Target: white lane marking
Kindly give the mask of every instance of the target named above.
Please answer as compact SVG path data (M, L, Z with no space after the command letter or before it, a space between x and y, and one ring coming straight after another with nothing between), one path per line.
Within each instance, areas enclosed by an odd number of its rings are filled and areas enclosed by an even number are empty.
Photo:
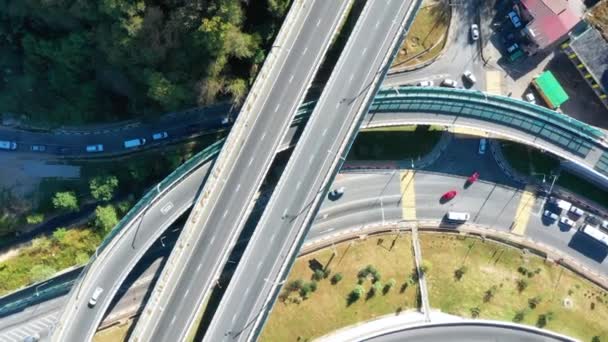
M302 55L305 55L307 51L308 48L307 47L303 50Z
M174 315L171 321L171 325L173 325L173 323L174 323L176 319L176 315Z
M290 77L288 82L291 83L294 77L293 73Z
M274 112L276 113L280 107L280 104L276 104L278 105L276 106Z
M337 104L336 102L336 108L340 108L339 107L341 103L342 102L338 102Z
M189 292L190 288L188 288L185 292L183 297L186 298Z
M300 187L302 182L300 181L299 181L296 186L296 190L298 190Z
M316 25L316 27L319 27L321 22L321 19L319 19Z
M248 166L251 166L254 159L253 156L249 161Z
M350 79L349 77L349 82L353 82L352 81L354 77L354 74L351 74Z
M174 207L172 202L168 202L165 206L161 208L161 212L164 216L165 215Z
M211 239L210 244L214 244L213 243L215 239L215 234Z
M202 266L202 263L198 265L200 266L197 267L197 273L199 271Z
M271 236L270 241L271 243L274 239L276 235L276 233L275 233Z
M311 155L309 159L309 163L312 164L314 157L314 155Z
M328 128L325 128L322 133L322 136L325 136L328 130Z
M240 190L241 184L239 183L236 188L235 192L238 192Z
M250 287L248 287L245 291L244 293L245 295L246 296L250 290Z
M366 48L368 47L364 48L362 53L364 56L366 52L368 48Z
M262 264L262 262L260 262L257 266L256 270L259 270L261 268Z
M261 141L264 140L265 136L266 136L266 132L264 132L261 137L260 139Z
M238 314L234 314L233 318L232 319L232 323L234 323L236 319L237 315Z
M223 214L222 218L225 218L227 216L228 212L228 210L225 210L224 214Z
M379 27L380 21L377 21L375 25L375 29L377 29Z

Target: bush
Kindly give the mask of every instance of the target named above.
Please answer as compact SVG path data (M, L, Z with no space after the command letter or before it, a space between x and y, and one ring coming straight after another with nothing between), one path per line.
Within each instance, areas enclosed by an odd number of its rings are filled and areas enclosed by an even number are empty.
M331 283L334 285L340 282L343 278L342 274L340 273L336 273L331 279Z
M522 310L518 311L517 311L513 319L513 323L514 322L518 323L523 321L525 317L525 312Z
M317 289L318 285L316 281L313 281L309 283L311 292L315 292Z
M384 287L383 292L385 294L389 292L391 288L395 286L396 284L396 280L392 278L388 280Z
M481 309L478 307L474 307L470 309L471 314L472 318L478 318L481 312Z
M27 216L26 215L26 220L27 224L31 224L33 225L42 223L44 220L44 214L40 213L37 214L35 213Z
M495 296L497 289L496 285L492 285L484 294L483 301L486 303L490 301Z
M304 284L304 281L301 279L297 279L288 284L288 285L286 289L291 292L298 291L301 289Z
M365 291L364 287L360 285L357 285L351 292L348 297L348 300L349 304L354 302L361 298Z
M313 276L312 278L317 281L319 281L323 279L324 278L324 274L323 270L320 269L316 269L313 274Z
M95 218L94 223L95 227L101 230L105 234L109 233L118 222L118 218L115 209L111 204L106 206L97 206L95 210Z
M34 283L46 280L56 273L58 272L55 268L45 265L38 264L40 265L36 265L31 268L29 273L30 275L30 279L31 283Z
M464 265L460 267L454 272L454 276L457 280L461 280L464 275L465 275L468 270L468 268Z
M311 287L310 283L305 283L300 289L300 295L303 299L307 299L312 291L312 287Z
M52 235L55 240L60 243L64 244L65 242L65 237L67 233L67 232L66 228L57 228L53 233Z
M541 301L541 298L537 296L536 297L530 298L529 297L528 302L530 309L535 309Z
M527 280L525 279L518 279L516 283L518 291L521 293L522 292L527 288L529 284Z
M331 274L331 269L328 268L324 270L323 278L325 279L329 277Z
M79 207L78 206L78 201L74 192L72 191L66 192L57 192L54 196L52 200L53 208L68 212L73 212L78 211Z
M89 186L92 197L97 200L104 201L108 201L112 199L115 191L118 186L118 181L117 177L113 176L96 176L89 182Z

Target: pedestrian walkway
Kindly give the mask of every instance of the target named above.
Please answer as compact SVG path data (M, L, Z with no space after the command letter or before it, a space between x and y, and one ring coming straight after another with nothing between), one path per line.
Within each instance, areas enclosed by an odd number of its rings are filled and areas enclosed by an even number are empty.
M489 137L488 133L482 130L473 128L453 126L448 129L455 134L461 134L473 136L485 137Z
M511 230L513 234L524 236L528 223L531 214L535 205L536 199L535 193L536 187L532 185L527 185L524 190L521 197L514 219Z
M408 171L401 172L400 179L400 184L402 199L401 197L402 209L402 218L405 220L416 220L416 209L415 194L414 179L415 171L411 170L406 170Z
M412 230L412 242L414 253L419 285L421 301L422 305L422 312L424 313L425 321L430 323L430 305L427 285L425 275L422 268L422 256L420 244L418 236L418 231L417 226L414 226Z

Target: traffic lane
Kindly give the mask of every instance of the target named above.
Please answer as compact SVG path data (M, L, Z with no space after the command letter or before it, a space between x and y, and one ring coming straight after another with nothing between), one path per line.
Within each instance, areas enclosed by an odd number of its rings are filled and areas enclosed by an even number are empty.
M0 328L0 341L8 341L22 342L28 336L34 336L38 334L42 337L47 336L49 331L55 324L60 313L60 309L65 305L67 297L63 296L55 299L43 302L18 313L2 319L2 328Z
M376 342L398 342L405 341L428 342L442 341L451 342L484 342L488 341L499 342L519 342L523 341L530 342L569 341L569 340L550 337L541 332L532 332L526 328L525 330L521 328L477 325L466 325L437 326L416 328L394 332L366 339L363 341Z
M322 4L313 7L305 20L304 27L315 27L301 33L297 40L304 40L304 45L290 50L290 55L294 54L297 56L288 58L282 70L296 71L292 73L282 71L274 83L274 88L269 95L262 112L278 112L282 105L287 108L288 115L281 121L271 115L261 115L254 123L245 140L251 142L244 145L235 166L230 173L226 183L236 187L234 191L226 186L222 188L219 203L213 207L205 227L230 227L241 226L244 222L244 211L248 209L248 205L257 190L256 186L261 180L283 136L282 132L288 128L290 123L289 118L294 115L306 85L299 88L285 87L279 85L290 84L295 77L302 83L309 83L301 81L310 78L310 67L303 63L313 64L320 59L320 47L330 39L326 35L318 32L333 32L325 26L335 27L335 20L320 26L320 18L327 17L328 13L339 13L345 2L322 2ZM212 285L213 279L207 279L218 269L217 256L227 252L225 243L213 243L217 237L221 241L228 241L235 233L232 229L223 229L218 232L205 228L195 247L194 260L203 260L203 264L189 262L183 270L180 279L186 274L198 274L184 282L179 280L178 290L173 292L168 303L164 310L169 316L173 314L172 320L162 319L156 330L159 340L170 340L174 338L172 331L180 330L181 337L185 334L190 320L183 317L192 317L192 299L181 293L188 294L190 288L196 285L206 290ZM207 291L199 291L200 295L194 303L201 303ZM319 53L310 61L307 53L309 49ZM249 185L249 193L242 196L241 188L246 190ZM208 272L198 272L204 263ZM262 151L266 158L255 158ZM202 248L208 241L212 248ZM293 100L285 106L285 99ZM260 173L253 171L260 169L264 170ZM241 210L237 215L232 212ZM177 317L182 319L176 323ZM316 45L311 48L311 42ZM257 139L247 139L251 136ZM176 328L181 323L182 327ZM280 93L275 96L274 92Z
M435 173L429 173L422 171L417 171L414 177L414 182L416 197L416 211L418 219L440 219L449 211L467 212L471 214L471 222L495 227L502 230L508 230L512 222L521 197L521 190L493 183L477 181L464 190L466 177ZM441 201L442 195L451 190L458 191L456 197L446 202Z
M275 200L274 204L279 203L279 207L271 207L270 214L265 214L267 222L262 218L258 230L250 243L250 247L257 245L256 239L268 230L275 230L264 250L248 248L244 256L246 264L240 264L241 269L256 269L257 274L268 274L271 280L278 270L277 262L285 258L284 254L277 257L288 237L285 233L276 235L277 231L289 231L290 226L301 226L304 215L299 215L309 209L305 208L313 201L317 192L311 190L316 189L323 180L324 171L330 167L327 162L333 159L332 151L337 151L342 139L315 138L313 142L309 142L311 132L321 132L322 137L328 135L334 137L347 134L343 129L348 120L333 120L313 114L281 179L288 179L299 184L284 184L282 188L297 189L303 180L305 184L312 184L308 191L281 191L281 183L273 196ZM233 298L229 298L229 302L223 311L236 312L231 319L217 319L217 313L214 320L219 327L212 332L219 335L205 338L212 340L222 334L231 333L233 338L245 338L251 333L251 329L259 314L263 314L265 300L264 296L240 296L236 303L232 302ZM366 75L348 73L338 73L339 77L337 84L349 86L327 88L314 111L325 112L325 106L332 107L335 103L335 108L326 108L336 113L344 112L349 113L354 108L359 108L362 100L359 94L364 93L368 84L364 83L375 69L371 69ZM357 33L353 32L346 47L347 57L341 56L338 62L340 68L344 63L343 58L347 60L355 58L355 63L347 63L355 70L362 69L363 64L371 60L373 66L384 50L373 47L368 51L367 45L374 37L355 40L354 46L349 46L350 41ZM402 1L393 1L388 4L377 2L367 4L359 20L365 22L371 13L376 14L375 18L386 18L388 13L398 14ZM375 27L376 31L382 23L383 28L378 31L384 33L383 37L391 37L387 34L396 23L389 20L373 19L376 23L361 24L361 27ZM246 282L253 285L243 291L248 292L251 287L255 289L264 289L267 281L260 276ZM308 160L308 166L321 164L320 173L317 167L290 168L289 164L295 165L303 163L298 159ZM284 217L296 214L296 218L285 221ZM248 267L250 263L259 262L257 267ZM329 106L323 102L330 98ZM333 73L328 86L332 85ZM376 42L386 42L381 38ZM374 58L368 57L375 52ZM239 316L242 311L246 314ZM265 267L260 271L263 263ZM357 56L350 57L351 53ZM234 277L231 283L236 282ZM270 212L267 206L266 212ZM283 208L287 208L282 214ZM323 158L319 161L314 160Z
M131 270L147 250L158 238L163 231L160 227L167 227L175 221L175 212L188 209L192 204L193 199L207 176L211 165L208 163L200 167L189 176L176 185L174 189L165 194L163 198L149 207L145 212L143 219L133 222L135 229L125 228L125 234L121 239L117 249L113 249L111 255L105 259L103 264L98 265L99 269L89 271L86 284L82 285L74 319L77 323L72 325L65 340L78 340L85 336L90 338L96 329L116 292ZM88 300L97 286L104 288L104 292L99 299L97 305L92 308L88 307ZM163 209L171 202L172 207L170 211L163 213Z

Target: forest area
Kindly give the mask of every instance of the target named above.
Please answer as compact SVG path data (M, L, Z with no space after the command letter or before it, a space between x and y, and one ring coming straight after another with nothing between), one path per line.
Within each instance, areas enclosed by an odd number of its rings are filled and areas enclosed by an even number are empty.
M150 119L164 113L225 101L241 104L259 69L289 7L289 0L0 0L0 114L12 116L34 125L50 126L104 123L130 119Z

